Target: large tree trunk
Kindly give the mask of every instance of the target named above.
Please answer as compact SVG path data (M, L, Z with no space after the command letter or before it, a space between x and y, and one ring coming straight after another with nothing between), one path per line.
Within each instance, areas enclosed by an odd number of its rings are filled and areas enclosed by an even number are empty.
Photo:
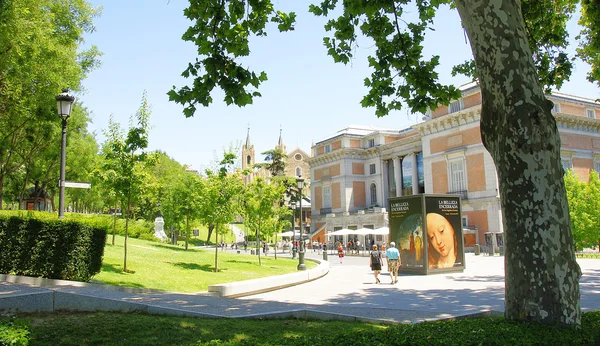
M506 244L505 263L506 280L505 317L512 319L533 321L550 324L581 325L581 318L579 288L580 268L576 262L560 156L560 138L554 117L551 113L552 103L546 99L540 85L525 31L520 0L495 1L489 0L470 1L458 0L456 2L465 29L468 35L478 71L482 97L481 132L483 142L495 162L498 175Z

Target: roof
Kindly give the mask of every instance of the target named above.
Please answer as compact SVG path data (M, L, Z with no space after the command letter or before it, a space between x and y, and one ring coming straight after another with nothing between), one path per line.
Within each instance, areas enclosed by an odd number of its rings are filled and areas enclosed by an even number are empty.
M351 125L347 127L340 130L336 133L318 141L315 145L317 145L335 138L344 136L353 137L359 137L361 138L380 133L396 135L412 130L412 128L400 129L389 129L379 128L368 126Z

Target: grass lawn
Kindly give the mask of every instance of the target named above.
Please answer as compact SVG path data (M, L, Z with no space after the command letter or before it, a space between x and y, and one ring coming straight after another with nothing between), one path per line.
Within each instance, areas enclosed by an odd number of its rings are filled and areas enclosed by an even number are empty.
M584 313L581 329L571 329L508 321L503 318L465 319L421 323L414 325L385 326L355 322L292 320L203 319L163 316L155 316L133 313L63 313L50 314L26 314L10 317L0 317L0 344L24 345L28 342L32 345L304 345L308 346L323 345L534 345L598 345L600 341L600 312Z
M250 255L250 248L246 254L242 249L240 254L229 251L218 251L218 272L214 272L215 266L215 249L196 249L190 248L186 251L183 247L131 238L128 239L127 267L128 273L123 272L124 237L117 236L115 246L111 245L111 237L108 237L101 272L95 276L92 280L114 285L132 287L156 289L174 292L189 293L207 291L209 285L221 283L233 282L296 272L297 260L279 257L276 261L271 253L268 257L261 256L262 266L258 265L258 256ZM316 263L306 260L307 268L316 268Z

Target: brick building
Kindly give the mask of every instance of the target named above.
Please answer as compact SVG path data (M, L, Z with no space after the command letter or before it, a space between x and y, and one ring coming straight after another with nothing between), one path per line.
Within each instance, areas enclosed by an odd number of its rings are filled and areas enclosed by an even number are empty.
M485 243L487 234L501 233L503 229L496 171L492 158L482 144L480 130L481 94L477 84L471 83L461 87L462 97L447 106L441 106L427 114L422 122L407 129L399 130L351 126L313 145L313 157L309 159L311 175L312 205L312 235L314 240L325 241L325 233L344 228L378 228L387 225L387 198L422 193L460 194L462 201L462 211L466 248ZM554 93L546 97L555 103L553 110L562 141L561 160L565 169L572 169L582 179L587 179L591 170L600 171L600 104L593 100L560 93ZM492 237L495 246L496 237Z

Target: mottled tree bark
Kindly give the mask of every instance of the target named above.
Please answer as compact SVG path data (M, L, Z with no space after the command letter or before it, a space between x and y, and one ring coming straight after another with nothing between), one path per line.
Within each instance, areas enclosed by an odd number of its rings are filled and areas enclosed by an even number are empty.
M506 244L505 261L506 282L505 305L505 316L511 319L535 321L550 324L581 325L581 317L579 289L580 267L576 264L560 155L560 138L554 117L551 113L552 103L546 99L539 83L524 27L520 0L455 0L463 25L468 35L478 71L482 97L481 132L483 142L495 162L498 175Z

